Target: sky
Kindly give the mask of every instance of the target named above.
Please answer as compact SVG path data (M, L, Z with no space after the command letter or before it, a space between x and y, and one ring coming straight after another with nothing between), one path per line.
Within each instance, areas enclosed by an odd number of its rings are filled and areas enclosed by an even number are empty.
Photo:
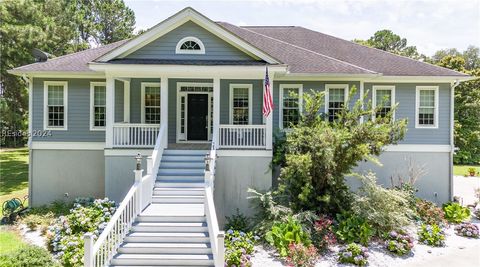
M455 48L462 52L469 45L480 46L480 0L361 0L289 0L207 1L125 0L126 4L136 13L136 29L147 29L151 27L184 8L190 6L215 21L225 21L239 26L250 25L285 25L300 26L348 40L359 39L367 39L378 30L389 29L408 40L408 45L415 45L420 53L430 56L440 49Z

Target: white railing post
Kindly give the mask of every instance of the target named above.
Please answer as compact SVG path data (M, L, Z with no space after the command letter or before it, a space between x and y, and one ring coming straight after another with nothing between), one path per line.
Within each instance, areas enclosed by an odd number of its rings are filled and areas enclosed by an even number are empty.
M152 156L148 156L150 157L147 157L147 174L150 175L152 174L153 166L153 161Z
M140 214L142 210L142 186L141 186L143 174L143 169L141 169L141 163L142 157L140 153L135 157L136 161L136 169L134 170L135 176L135 183L138 187L137 186L136 199L136 215Z
M224 239L225 235L224 231L220 231L217 236L217 257L215 261L215 267L223 267L224 265Z
M85 233L84 236L84 266L87 267L94 267L94 253L93 248L94 244L93 235L92 233Z

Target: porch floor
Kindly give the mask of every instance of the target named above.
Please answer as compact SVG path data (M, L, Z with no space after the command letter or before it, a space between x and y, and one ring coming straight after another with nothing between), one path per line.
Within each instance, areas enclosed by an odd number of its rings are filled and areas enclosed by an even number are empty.
M211 146L211 145L210 141L209 143L169 143L167 149L171 149L188 150L210 150Z

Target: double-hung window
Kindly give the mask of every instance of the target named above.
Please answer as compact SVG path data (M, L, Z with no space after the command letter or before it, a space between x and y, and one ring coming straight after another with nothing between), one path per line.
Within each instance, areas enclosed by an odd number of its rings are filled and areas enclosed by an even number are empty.
M281 129L287 129L294 125L298 124L302 108L302 102L303 86L300 84L280 84L280 90L279 94L280 98L279 100L280 106L280 117L279 121Z
M373 107L377 109L375 116L375 118L384 118L392 109L395 103L395 87L393 86L373 86Z
M104 130L106 125L106 84L103 82L91 82L90 85L90 130Z
M161 112L160 103L160 83L141 83L142 111L142 122L149 124L160 124L160 110Z
M416 128L438 128L438 86L416 86Z
M44 129L49 130L67 130L67 82L59 81L44 81Z
M230 84L230 120L231 124L238 125L247 125L252 123L252 84Z
M338 115L343 109L345 105L348 94L348 84L327 84L326 87L326 112L328 116L328 121L332 122L338 119Z

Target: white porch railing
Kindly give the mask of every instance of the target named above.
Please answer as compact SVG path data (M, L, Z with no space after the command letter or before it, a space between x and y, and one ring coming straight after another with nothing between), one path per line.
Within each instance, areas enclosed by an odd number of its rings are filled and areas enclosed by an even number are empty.
M265 149L266 147L266 139L267 133L265 125L219 125L219 141L218 148L242 148Z
M214 190L214 186L216 165L216 153L218 136L218 132L214 129L212 140L211 149L208 155L208 163L205 170L205 200L204 205L207 222L210 235L210 239L213 255L215 267L224 267L224 231L220 231L218 224L215 207L213 194Z
M162 135L166 135L166 125L162 125L156 138L155 147L151 157L147 158L147 174L142 177L143 170L135 170L135 181L122 202L96 241L94 240L94 236L90 233L85 234L84 239L85 243L84 266L87 267L107 266L128 233L130 228L137 217L146 206L151 203L152 193L159 166L164 149L167 145Z
M151 147L155 146L156 142L160 129L160 125L154 124L143 124L121 123L117 123L113 125L113 147Z

